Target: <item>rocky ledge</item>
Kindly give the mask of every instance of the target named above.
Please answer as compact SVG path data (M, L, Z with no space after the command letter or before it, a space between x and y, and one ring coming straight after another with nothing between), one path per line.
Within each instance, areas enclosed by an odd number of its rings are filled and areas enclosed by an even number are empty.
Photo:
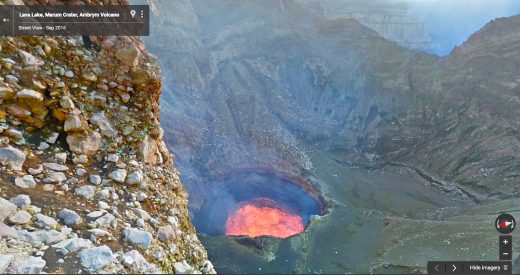
M114 273L159 272L178 273L215 273L189 219L187 208L187 197L163 140L158 114L161 89L161 74L154 57L147 53L140 39L133 37L0 37L0 218L0 272L37 273L75 273L79 272Z

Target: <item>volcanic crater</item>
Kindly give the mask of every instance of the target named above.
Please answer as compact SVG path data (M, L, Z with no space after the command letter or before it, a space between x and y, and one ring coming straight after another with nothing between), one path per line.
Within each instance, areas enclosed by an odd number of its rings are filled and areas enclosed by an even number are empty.
M192 207L193 221L200 232L210 235L245 236L249 237L268 236L280 238L286 238L302 232L309 223L312 216L322 214L327 206L318 191L304 187L309 186L304 179L290 179L282 177L274 173L253 171L238 172L216 180L206 185L210 190L209 195L197 210Z

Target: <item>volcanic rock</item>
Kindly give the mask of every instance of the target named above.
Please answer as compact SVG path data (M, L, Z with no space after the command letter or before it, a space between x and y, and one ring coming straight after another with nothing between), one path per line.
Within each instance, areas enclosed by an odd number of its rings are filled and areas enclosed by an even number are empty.
M40 93L36 91L29 89L23 89L16 94L17 98L22 99L20 100L25 100L41 102L44 99L43 94Z
M21 151L13 147L9 146L8 146L4 148L0 148L0 163L5 166L9 168L17 171L21 171L24 163L25 161L26 155Z
M58 213L58 217L63 220L63 223L70 226L71 225L77 225L82 223L83 222L82 219L75 211L64 208Z
M43 62L33 55L32 54L22 50L20 50L19 49L18 54L22 60L22 63L27 66L38 66L43 65Z
M146 249L148 247L152 240L152 236L150 233L143 230L138 229L134 228L126 228L122 231L126 239L127 240L131 243L135 245L139 245Z
M54 155L54 159L59 163L64 164L62 163L66 163L67 159L67 153L63 152L59 153L57 153Z
M88 224L94 227L98 227L105 228L114 225L114 224L116 221L116 220L115 216L109 213L106 213L106 214L100 217L93 222L92 222Z
M54 230L46 230L32 231L30 232L26 230L18 230L17 232L20 239L20 240L29 242L34 243L38 242L41 243L49 244L58 242L64 239L65 239L66 236L58 231Z
M162 226L158 228L157 235L158 237L161 241L166 242L174 237L174 230L172 226L170 225L165 225L167 226Z
M56 220L53 218L39 213L34 216L36 218L36 222L35 223L39 226L43 228L49 228L54 227L58 224Z
M68 115L67 116L67 117L64 124L64 130L67 132L80 132L88 129L88 126L86 122L77 114L72 113Z
M130 48L125 48L117 50L116 52L116 56L124 65L133 67L137 65L139 60L140 53L138 49L135 47L128 47Z
M74 109L75 107L74 103L71 98L67 96L63 96L60 100L60 105L62 108L69 109Z
M0 197L0 222L4 220L7 217L16 212L17 208L17 206L11 202L5 199Z
M54 144L57 140L59 136L59 133L55 133L57 132L50 134L49 137L46 138L46 141L51 144Z
M17 177L15 180L15 185L21 188L33 188L37 185L36 184L32 175L26 175L18 179Z
M178 262L174 263L174 266L175 274L192 274L194 271L193 267L192 267L185 261L181 261L183 262Z
M90 175L89 178L89 182L95 185L97 185L101 184L102 180L100 176L98 175Z
M6 274L7 267L10 265L13 260L14 257L15 256L11 255L0 254L0 273L2 274Z
M52 173L47 173L45 178L43 180L44 183L51 183L55 184L56 183L60 183L66 181L67 179L66 175L62 172L50 172Z
M142 209L137 208L133 208L132 210L136 216L146 221L150 220L151 216L148 212Z
M17 206L18 208L23 209L28 209L31 204L31 200L29 196L24 194L20 194L16 196L9 199L9 203L10 202Z
M127 176L127 173L125 169L118 169L110 173L109 178L119 183L124 183Z
M81 238L75 238L72 238L64 240L53 245L52 246L52 247L57 249L64 255L75 252L84 248L88 248L92 246L92 242L90 240Z
M46 265L46 261L41 258L42 257L37 257L29 256L28 258L23 261L21 266L19 272L25 274L40 274L43 269Z
M10 99L14 96L14 92L11 88L5 87L0 87L0 99L1 99L5 100Z
M115 138L118 134L118 132L112 128L111 124L107 118L106 117L104 113L95 113L89 120L91 124L98 126L98 127L105 136Z
M77 255L80 259L81 265L90 272L94 272L107 266L113 262L113 255L111 250L108 246L105 245L97 247L84 249Z
M25 224L30 222L32 217L28 212L24 210L20 210L15 214L10 217L9 218L9 222L19 225L21 224Z
M42 163L44 164L42 165L51 170L60 172L64 172L68 171L69 168L67 166L55 163Z
M84 185L84 186L77 187L75 190L75 194L83 197L87 199L91 199L94 197L96 188L95 187L95 186L88 185Z
M142 170L138 170L128 175L127 180L127 184L132 185L138 184L142 182L143 180L144 179Z
M142 264L146 262L145 258L136 250L132 250L128 252L127 252L122 256L121 260L123 264L127 267L135 269L139 269L140 268Z
M95 132L81 133L77 133L69 134L66 139L69 146L70 150L77 154L91 156L95 154L98 151L101 144L101 138L100 134L94 131Z

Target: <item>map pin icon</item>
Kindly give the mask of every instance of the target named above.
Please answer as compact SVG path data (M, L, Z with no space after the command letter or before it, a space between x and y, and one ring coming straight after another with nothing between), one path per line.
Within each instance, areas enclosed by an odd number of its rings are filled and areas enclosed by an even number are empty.
M135 17L136 11L135 10L131 10L130 13L130 14L132 17L133 19Z

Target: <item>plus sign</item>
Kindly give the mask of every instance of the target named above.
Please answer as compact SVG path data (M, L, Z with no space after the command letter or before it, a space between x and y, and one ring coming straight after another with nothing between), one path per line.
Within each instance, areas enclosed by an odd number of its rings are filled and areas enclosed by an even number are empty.
M509 243L508 242L507 239L504 239L503 242L505 244Z

